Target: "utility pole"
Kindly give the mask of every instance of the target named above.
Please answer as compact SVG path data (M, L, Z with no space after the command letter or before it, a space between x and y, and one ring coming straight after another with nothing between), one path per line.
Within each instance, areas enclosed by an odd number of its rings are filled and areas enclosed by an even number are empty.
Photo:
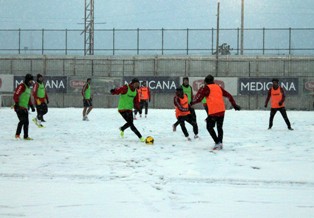
M84 29L82 33L84 33L84 55L94 55L94 0L85 0L85 4L84 21Z
M217 27L216 34L216 76L218 75L218 71L219 69L218 64L219 66L219 30L220 26L219 28L220 10L220 0L218 0L217 3L217 25L216 29Z
M243 55L244 43L244 0L241 0L241 37L240 50L240 54Z

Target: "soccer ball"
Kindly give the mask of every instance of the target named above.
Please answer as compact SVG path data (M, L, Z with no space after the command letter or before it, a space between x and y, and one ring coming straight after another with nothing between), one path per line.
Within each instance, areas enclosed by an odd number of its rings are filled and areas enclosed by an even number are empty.
M145 139L145 143L151 145L154 143L154 138L152 136L149 136Z

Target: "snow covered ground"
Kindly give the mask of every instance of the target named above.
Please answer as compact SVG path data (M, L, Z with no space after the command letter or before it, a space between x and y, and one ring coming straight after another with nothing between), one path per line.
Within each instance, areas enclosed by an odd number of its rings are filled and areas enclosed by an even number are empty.
M314 217L314 112L291 111L287 112L294 131L288 131L279 112L275 117L273 130L267 130L268 125L269 111L240 111L228 110L225 117L224 128L224 150L214 153L210 152L213 143L206 129L204 120L206 116L205 111L197 110L200 140L185 141L180 127L172 133L172 125L175 121L174 110L150 110L148 118L141 118L134 123L144 136L152 135L155 139L155 143L152 147L141 143L129 128L125 133L125 138L121 140L118 128L125 122L115 109L94 109L89 116L90 122L81 121L81 109L69 108L58 109L50 108L46 117L45 128L39 129L31 121L29 134L33 141L15 141L14 136L18 120L12 109L0 108L1 129L0 134L0 217L59 218L101 218L105 217L112 218L128 217L142 218L169 217L173 218L234 217L275 218ZM193 136L191 126L187 124L189 133ZM35 117L34 112L29 117Z

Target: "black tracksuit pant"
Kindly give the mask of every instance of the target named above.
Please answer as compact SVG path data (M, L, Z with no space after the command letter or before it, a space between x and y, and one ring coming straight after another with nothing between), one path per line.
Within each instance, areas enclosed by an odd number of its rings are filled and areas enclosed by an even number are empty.
M216 144L221 143L222 143L223 139L223 128L224 116L211 116L209 115L206 120L207 120L207 129L213 139ZM217 135L214 129L214 128L217 123L217 127L218 137Z
M193 116L190 114L186 116L180 116L176 119L178 119L177 123L179 123L183 132L185 136L186 137L190 136L189 135L187 130L185 126L185 121L192 125L193 127L193 131L196 136L198 133L198 128L197 124L194 120Z
M46 103L41 103L40 105L36 105L37 113L37 119L43 121L43 116L48 112L48 108Z
M148 113L148 101L146 100L141 100L140 103L140 109L139 113L142 114L142 111L144 107L145 109L145 115L149 114Z
M139 137L137 138L141 138L142 136L141 134L134 125L133 120L133 116L132 111L121 111L123 112L119 112L124 119L125 119L127 123L120 128L121 131L123 131L128 128L130 127L133 132Z
M148 104L147 100L141 100L140 103L140 108L139 110L135 109L134 112L135 117L139 111L140 116L141 114L142 116L143 108L145 108L145 115L149 114L148 113Z
M18 117L19 121L16 132L16 135L20 135L23 127L24 134L24 138L27 138L28 136L29 120L28 111L25 109L20 109L16 111L16 113Z
M278 111L279 111L284 119L284 120L286 123L288 128L291 128L291 125L287 115L285 107L281 107L283 108L271 108L270 115L269 124L269 128L272 128L273 124L273 120L275 115L277 112Z
M197 123L195 109L191 107L189 107L190 114L191 118L190 118L193 122ZM176 128L179 124L179 121L179 120L177 121L173 124Z

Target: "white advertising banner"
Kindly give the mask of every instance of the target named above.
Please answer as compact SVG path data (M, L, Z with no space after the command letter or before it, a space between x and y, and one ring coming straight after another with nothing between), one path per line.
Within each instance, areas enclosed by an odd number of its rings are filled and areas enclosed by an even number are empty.
M4 74L0 74L0 92L11 92L15 91L13 89L13 75Z
M232 95L235 96L238 94L238 90L237 88L238 82L238 78L236 77L214 77L214 79L215 83L219 85ZM193 93L196 94L200 87L203 86L205 77L188 77L189 79L189 83L192 87L193 89ZM182 85L183 81L183 77L180 78L180 82Z

